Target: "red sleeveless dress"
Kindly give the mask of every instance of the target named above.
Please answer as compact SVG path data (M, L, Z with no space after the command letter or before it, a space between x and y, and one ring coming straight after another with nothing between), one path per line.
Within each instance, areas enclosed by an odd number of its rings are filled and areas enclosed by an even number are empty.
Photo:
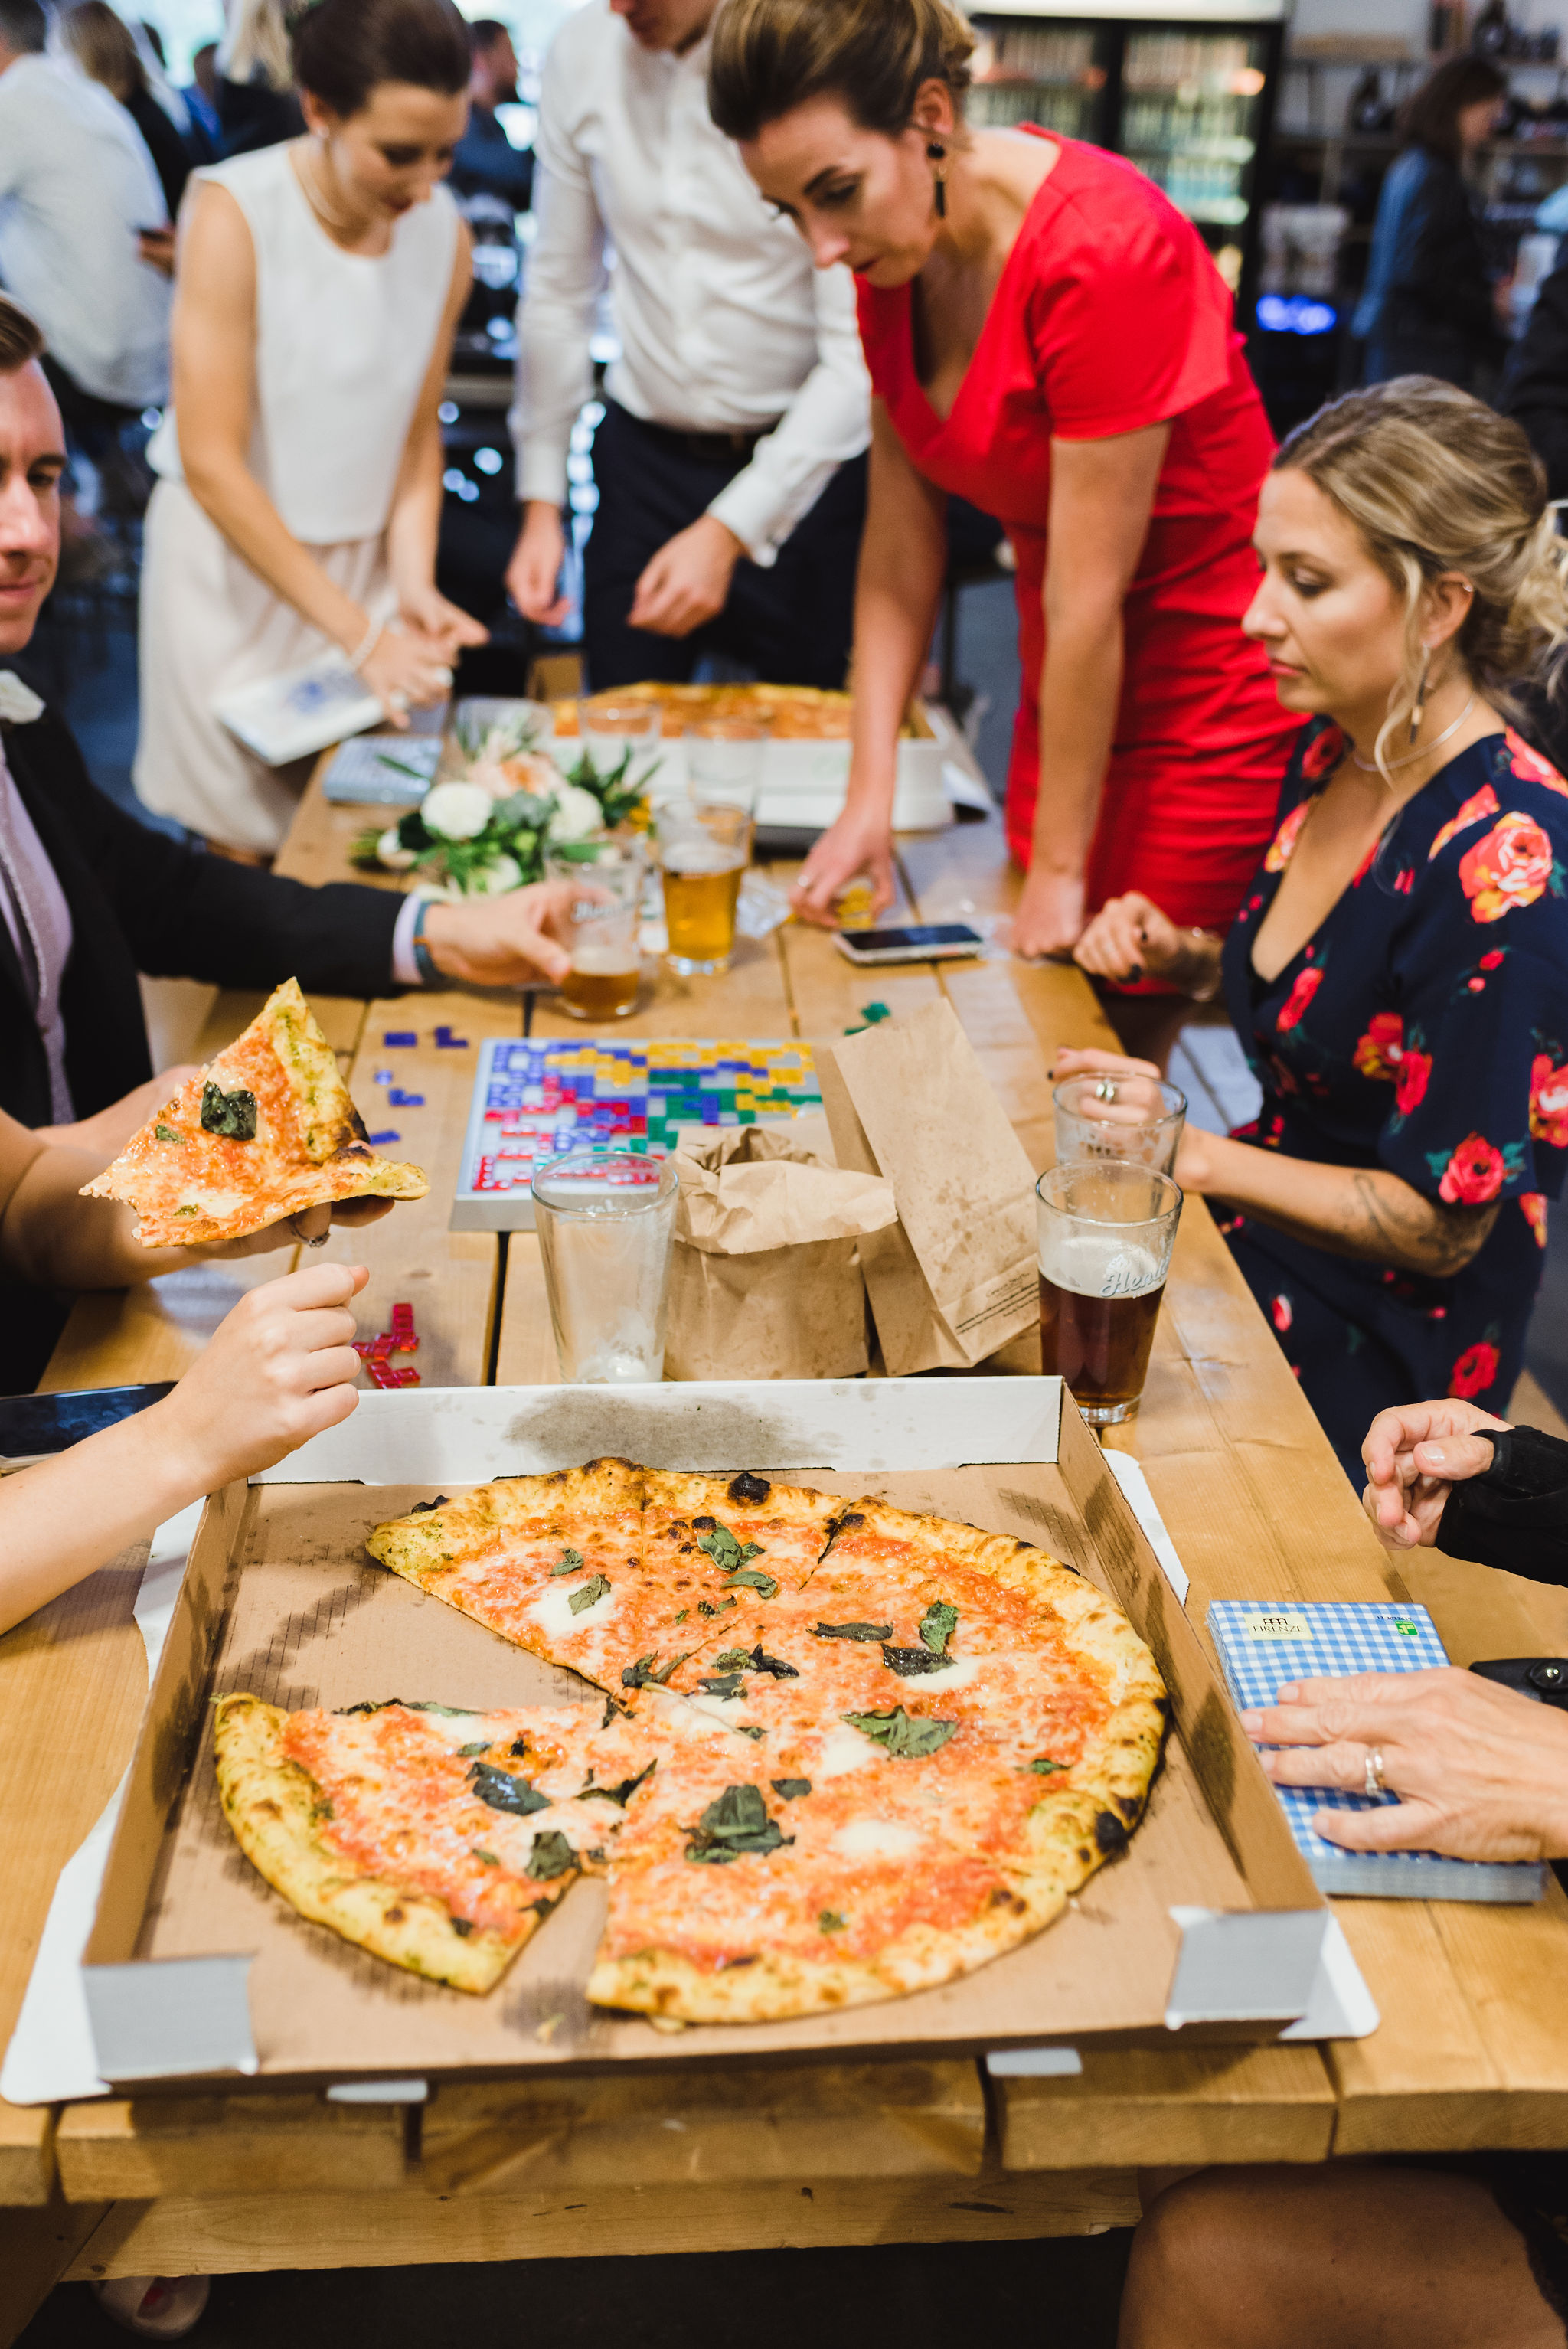
M1172 428L1142 555L1124 603L1125 676L1088 876L1089 911L1130 887L1141 890L1180 924L1225 929L1273 833L1279 787L1301 720L1280 710L1263 654L1239 630L1259 575L1249 540L1274 440L1233 325L1231 299L1196 230L1130 162L1064 137L1057 163L1037 191L1003 272L974 355L945 421L932 408L915 375L909 288L859 287L861 334L874 388L918 471L1003 522L1016 552L1022 676L1006 795L1007 840L1019 863L1028 864L1039 772L1038 689L1046 643L1042 602L1053 440L1102 440L1169 420Z

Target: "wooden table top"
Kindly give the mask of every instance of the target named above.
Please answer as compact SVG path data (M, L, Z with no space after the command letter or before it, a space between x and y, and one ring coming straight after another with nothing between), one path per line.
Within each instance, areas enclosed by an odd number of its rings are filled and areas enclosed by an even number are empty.
M973 2064L839 2066L617 2083L444 2087L422 2109L268 2095L77 2105L59 2115L0 2106L1 2266L21 2281L0 2295L0 2338L56 2276L567 2254L596 2251L1049 2233L1130 2221L1136 2165L1568 2144L1568 1904L1554 1882L1537 1909L1358 1899L1334 1904L1384 2019L1371 2039L1327 2047L1086 2052L1078 2078L994 2083L991 2126ZM1209 1598L1418 1598L1430 1607L1454 1658L1568 1649L1568 1595L1429 1555L1396 1565L1384 1555L1202 1202L1187 1202L1140 1415L1109 1439L1137 1453L1193 1585L1188 1612L1200 1627ZM471 1056L433 1047L438 1020L470 1038L522 1032L520 998L464 992L315 1005L367 1111L387 1027L416 1028L422 1109L396 1112L404 1152L431 1172L431 1195L353 1240L372 1268L366 1323L397 1295L416 1300L424 1377L434 1383L552 1383L558 1376L533 1237L497 1239L444 1228L471 1077ZM0 2045L12 2029L58 1870L96 1818L130 1753L147 1687L130 1568L109 1568L0 1640L0 1857L10 1928L0 1948ZM1049 1071L1058 1047L1115 1040L1077 971L996 960L855 974L822 934L791 926L740 947L729 975L683 982L662 968L617 1033L837 1038L874 999L898 1013L947 995L1037 1168L1050 1162ZM247 1278L284 1269L283 1257L79 1303L44 1382L56 1389L176 1374ZM910 911L927 918L1006 909L1016 887L995 820L905 843L901 865ZM329 807L312 786L278 867L312 883L340 877L363 812ZM196 1048L209 1054L245 1024L260 999L219 995ZM542 995L533 1033L583 1032ZM1026 1340L995 1367L1028 1368Z

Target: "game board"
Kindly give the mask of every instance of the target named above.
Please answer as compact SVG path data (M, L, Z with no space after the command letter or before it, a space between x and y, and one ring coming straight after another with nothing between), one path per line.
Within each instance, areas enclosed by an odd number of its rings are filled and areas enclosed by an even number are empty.
M567 1150L594 1147L659 1155L675 1149L682 1129L727 1127L784 1120L821 1108L810 1045L792 1042L663 1040L490 1039L481 1047L450 1224L453 1230L533 1229L531 1181L536 1164Z

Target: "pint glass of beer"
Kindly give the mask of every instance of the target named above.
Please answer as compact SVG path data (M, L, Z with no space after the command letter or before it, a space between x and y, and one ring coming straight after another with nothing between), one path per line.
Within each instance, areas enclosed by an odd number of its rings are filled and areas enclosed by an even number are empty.
M1040 1176L1036 1187L1043 1371L1061 1375L1088 1423L1098 1425L1123 1422L1137 1410L1144 1381L1183 1195L1171 1177L1156 1169L1121 1159L1094 1159L1056 1166Z
M600 1024L629 1016L636 1005L641 974L638 931L646 864L642 844L633 836L615 835L560 845L546 855L546 872L551 880L570 880L576 885L570 911L568 944L573 966L559 988L563 1007L575 1018Z
M727 969L733 951L740 880L749 859L753 819L748 804L690 795L664 803L655 817L668 938L667 954L671 968L681 975L713 974Z

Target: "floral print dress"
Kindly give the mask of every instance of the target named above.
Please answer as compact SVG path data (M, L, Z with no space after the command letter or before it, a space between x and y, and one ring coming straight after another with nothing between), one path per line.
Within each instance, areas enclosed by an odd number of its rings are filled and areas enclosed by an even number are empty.
M1488 1240L1458 1276L1437 1279L1324 1251L1237 1215L1221 1227L1352 1481L1364 1481L1359 1450L1371 1417L1388 1405L1453 1394L1501 1412L1518 1375L1546 1236L1546 1200L1560 1195L1568 1153L1568 783L1510 728L1458 754L1399 812L1304 949L1270 982L1252 969L1252 946L1315 798L1346 748L1338 728L1321 719L1304 730L1282 787L1280 826L1228 938L1223 960L1227 1008L1264 1093L1259 1115L1234 1137L1302 1160L1391 1171L1426 1196L1462 1205L1502 1204Z

